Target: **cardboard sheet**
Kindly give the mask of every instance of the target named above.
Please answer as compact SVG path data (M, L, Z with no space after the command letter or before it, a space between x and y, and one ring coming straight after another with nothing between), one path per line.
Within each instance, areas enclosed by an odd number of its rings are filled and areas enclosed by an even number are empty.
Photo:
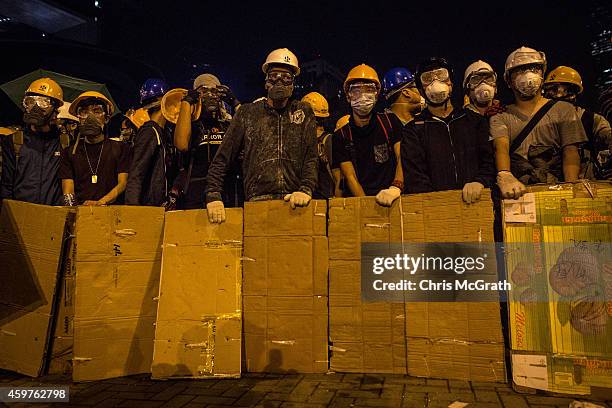
M152 369L152 378L178 378L239 377L241 372L241 332L242 328L241 301L242 209L226 209L226 222L219 225L209 224L205 210L176 211L167 213L165 219L163 257Z

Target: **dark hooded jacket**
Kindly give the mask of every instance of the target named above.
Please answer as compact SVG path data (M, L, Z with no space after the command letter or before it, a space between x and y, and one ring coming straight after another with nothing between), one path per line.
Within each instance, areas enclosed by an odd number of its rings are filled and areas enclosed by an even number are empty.
M208 171L207 182L207 202L221 200L225 176L241 151L245 152L242 164L246 201L268 196L278 197L298 190L312 195L317 183L318 161L317 150L316 121L311 107L306 103L291 100L283 110L277 110L269 106L264 98L252 103L241 105L232 120L221 145Z

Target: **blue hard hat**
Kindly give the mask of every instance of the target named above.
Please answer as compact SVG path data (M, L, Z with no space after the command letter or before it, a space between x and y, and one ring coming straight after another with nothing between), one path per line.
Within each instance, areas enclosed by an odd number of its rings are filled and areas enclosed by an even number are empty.
M395 91L414 81L414 77L410 70L406 68L400 67L396 67L386 72L384 76L382 81L383 89L383 94L386 97L390 96Z
M146 101L156 98L161 97L168 91L168 87L166 83L162 79L154 78L150 78L145 81L140 90L140 103L142 104Z

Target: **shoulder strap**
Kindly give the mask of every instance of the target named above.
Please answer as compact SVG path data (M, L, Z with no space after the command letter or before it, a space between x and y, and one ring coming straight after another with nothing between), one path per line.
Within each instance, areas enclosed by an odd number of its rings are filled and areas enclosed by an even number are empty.
M152 127L152 128L155 133L157 140L157 144L160 145L161 145L161 139L159 133L155 127Z
M553 100L549 100L546 104L539 109L530 120L511 144L509 151L511 155L514 153L544 116L554 105L557 102Z
M70 136L66 133L61 133L59 137L60 141L60 145L62 149L63 149L67 148L70 144Z
M594 134L593 132L594 122L594 112L585 110L582 115L581 120L583 126L587 137L590 143L591 142L593 141Z
M22 145L24 144L24 135L22 130L17 130L12 135L12 141L15 154L18 158Z
M385 137L388 145L389 144L390 146L390 139L388 133L388 131L383 122L381 119L379 114L377 114L376 117L385 135ZM388 116L387 119L388 121Z

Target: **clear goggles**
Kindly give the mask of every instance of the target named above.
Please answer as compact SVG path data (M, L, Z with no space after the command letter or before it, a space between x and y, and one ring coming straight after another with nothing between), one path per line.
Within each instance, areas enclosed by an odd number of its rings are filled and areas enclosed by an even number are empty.
M100 105L88 105L90 106L80 107L77 110L77 116L81 119L85 119L89 116L93 116L97 118L105 118L106 112L104 106Z
M512 69L511 73L524 73L528 72L537 73L541 75L543 75L543 73L544 69L542 65L538 63L533 63L521 66L520 66L516 68Z
M439 68L434 70L425 72L420 75L421 83L426 86L432 83L437 80L441 82L446 82L449 78L449 71L445 68Z
M495 73L490 71L477 71L470 75L468 82L468 87L471 89L475 88L483 82L491 86L495 86L496 84L497 77Z
M540 51L531 51L527 52L516 52L513 57L509 64L510 67L516 67L524 65L533 64L545 64L546 62L545 54Z
M371 95L375 96L377 94L378 90L377 86L372 83L359 83L357 84L353 84L349 86L348 93L351 99L357 99L365 95Z
M544 92L547 97L554 98L563 98L578 95L578 89L571 84L561 83L551 83L544 85Z
M201 97L218 98L219 98L220 94L219 90L215 87L210 87L202 86L198 88L197 89Z
M51 98L46 96L36 95L28 95L24 97L22 104L24 108L29 112L35 105L44 110L46 110L53 106L53 102Z
M291 85L294 81L294 75L287 72L273 71L268 73L265 79L269 82L274 83L280 82L285 85Z

